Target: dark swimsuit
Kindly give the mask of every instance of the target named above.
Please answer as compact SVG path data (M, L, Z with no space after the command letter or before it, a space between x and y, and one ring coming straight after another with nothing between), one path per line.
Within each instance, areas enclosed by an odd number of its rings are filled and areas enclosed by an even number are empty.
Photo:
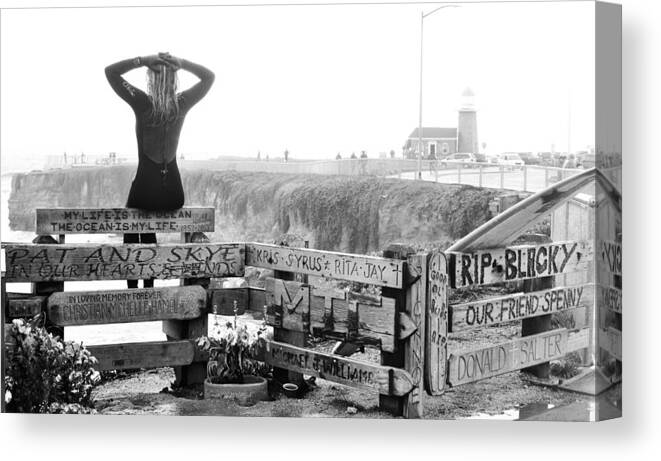
M179 106L179 113L175 119L159 126L151 121L152 102L144 92L130 84L122 77L122 73L135 67L129 64L133 61L128 60L106 68L106 76L113 90L133 108L136 119L136 134L138 146L138 168L129 193L126 207L146 210L165 211L181 208L184 203L184 194L176 159L176 154L181 130L187 111L206 95L213 82L213 74L209 74L207 70L193 63L188 63L188 70L197 75L202 80L189 89L177 95ZM124 243L156 243L156 234L124 234Z

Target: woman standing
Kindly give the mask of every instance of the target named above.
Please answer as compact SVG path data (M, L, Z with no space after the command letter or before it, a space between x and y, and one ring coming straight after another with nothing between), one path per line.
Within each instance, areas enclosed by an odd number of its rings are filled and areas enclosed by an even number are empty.
M165 211L181 208L184 203L184 194L176 159L177 147L182 126L188 110L207 94L214 80L214 74L208 69L198 64L163 53L154 55L123 60L106 67L105 74L111 86L118 96L128 103L133 110L136 118L136 134L138 146L138 168L129 193L126 207L146 210ZM122 77L124 73L143 66L147 66L148 94L133 86ZM186 70L198 77L200 81L186 91L177 94L177 72L180 68ZM156 243L156 234L124 234L124 243ZM129 288L137 288L137 280L128 280ZM144 287L153 287L153 280L144 280Z

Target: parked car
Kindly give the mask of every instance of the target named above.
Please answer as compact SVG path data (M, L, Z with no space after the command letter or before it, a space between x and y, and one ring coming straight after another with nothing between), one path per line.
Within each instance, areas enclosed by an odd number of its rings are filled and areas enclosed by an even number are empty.
M474 154L470 153L456 153L448 156L441 160L441 164L444 168L454 166L461 165L465 168L468 167L472 167L476 162L476 158Z
M514 168L522 168L525 164L519 155L515 153L505 153L498 156L498 165L508 166Z
M475 153L474 155L476 160L476 162L482 163L486 163L487 161L487 156L484 154L479 153Z
M520 158L521 158L526 165L539 165L541 162L540 158L535 154L531 152L522 152L518 153L518 154Z

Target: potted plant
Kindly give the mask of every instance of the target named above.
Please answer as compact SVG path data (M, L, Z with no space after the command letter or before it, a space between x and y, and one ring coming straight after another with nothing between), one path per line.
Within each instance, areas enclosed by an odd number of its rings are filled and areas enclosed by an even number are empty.
M238 400L242 403L251 403L268 398L267 381L261 374L265 374L267 367L254 359L259 340L265 333L266 328L263 326L257 330L250 331L246 325L237 326L236 303L234 321L220 324L214 308L214 324L209 335L198 339L197 346L209 355L207 366L207 377L204 384L204 398L233 398Z

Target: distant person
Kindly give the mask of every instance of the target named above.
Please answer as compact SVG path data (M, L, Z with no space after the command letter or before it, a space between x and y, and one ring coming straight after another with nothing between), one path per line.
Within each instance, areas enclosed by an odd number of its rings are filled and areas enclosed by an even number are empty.
M267 163L269 160L269 155L267 154L265 159Z
M261 153L259 150L257 156L257 161L260 161L261 159Z
M335 158L337 160L341 160L342 158L341 154L338 152Z
M367 158L368 158L367 154L365 150L361 150L360 161L360 173L364 175L365 173L366 175Z
M356 152L352 152L352 154L350 158L353 159L357 159L357 157L355 153Z
M288 162L289 152L290 151L286 150L284 152L284 160L286 164Z
M130 189L126 207L158 211L174 210L182 207L184 203L184 194L176 159L176 155L180 133L185 117L190 109L206 95L215 80L213 72L202 66L166 53L123 60L110 65L105 70L106 76L110 85L119 97L129 104L133 110L136 120L136 134L138 145L138 168ZM147 67L148 95L128 82L121 76L129 71L141 67ZM181 68L197 76L201 80L185 91L177 93L177 72ZM124 234L124 243L156 243L156 235L152 233L146 234ZM137 288L138 280L128 281L128 288ZM144 287L153 287L153 280L144 280Z
M575 155L573 154L569 154L562 167L566 169L568 169L577 168L577 164Z
M392 150L391 149L390 154L391 159L394 159L396 154L394 150Z

